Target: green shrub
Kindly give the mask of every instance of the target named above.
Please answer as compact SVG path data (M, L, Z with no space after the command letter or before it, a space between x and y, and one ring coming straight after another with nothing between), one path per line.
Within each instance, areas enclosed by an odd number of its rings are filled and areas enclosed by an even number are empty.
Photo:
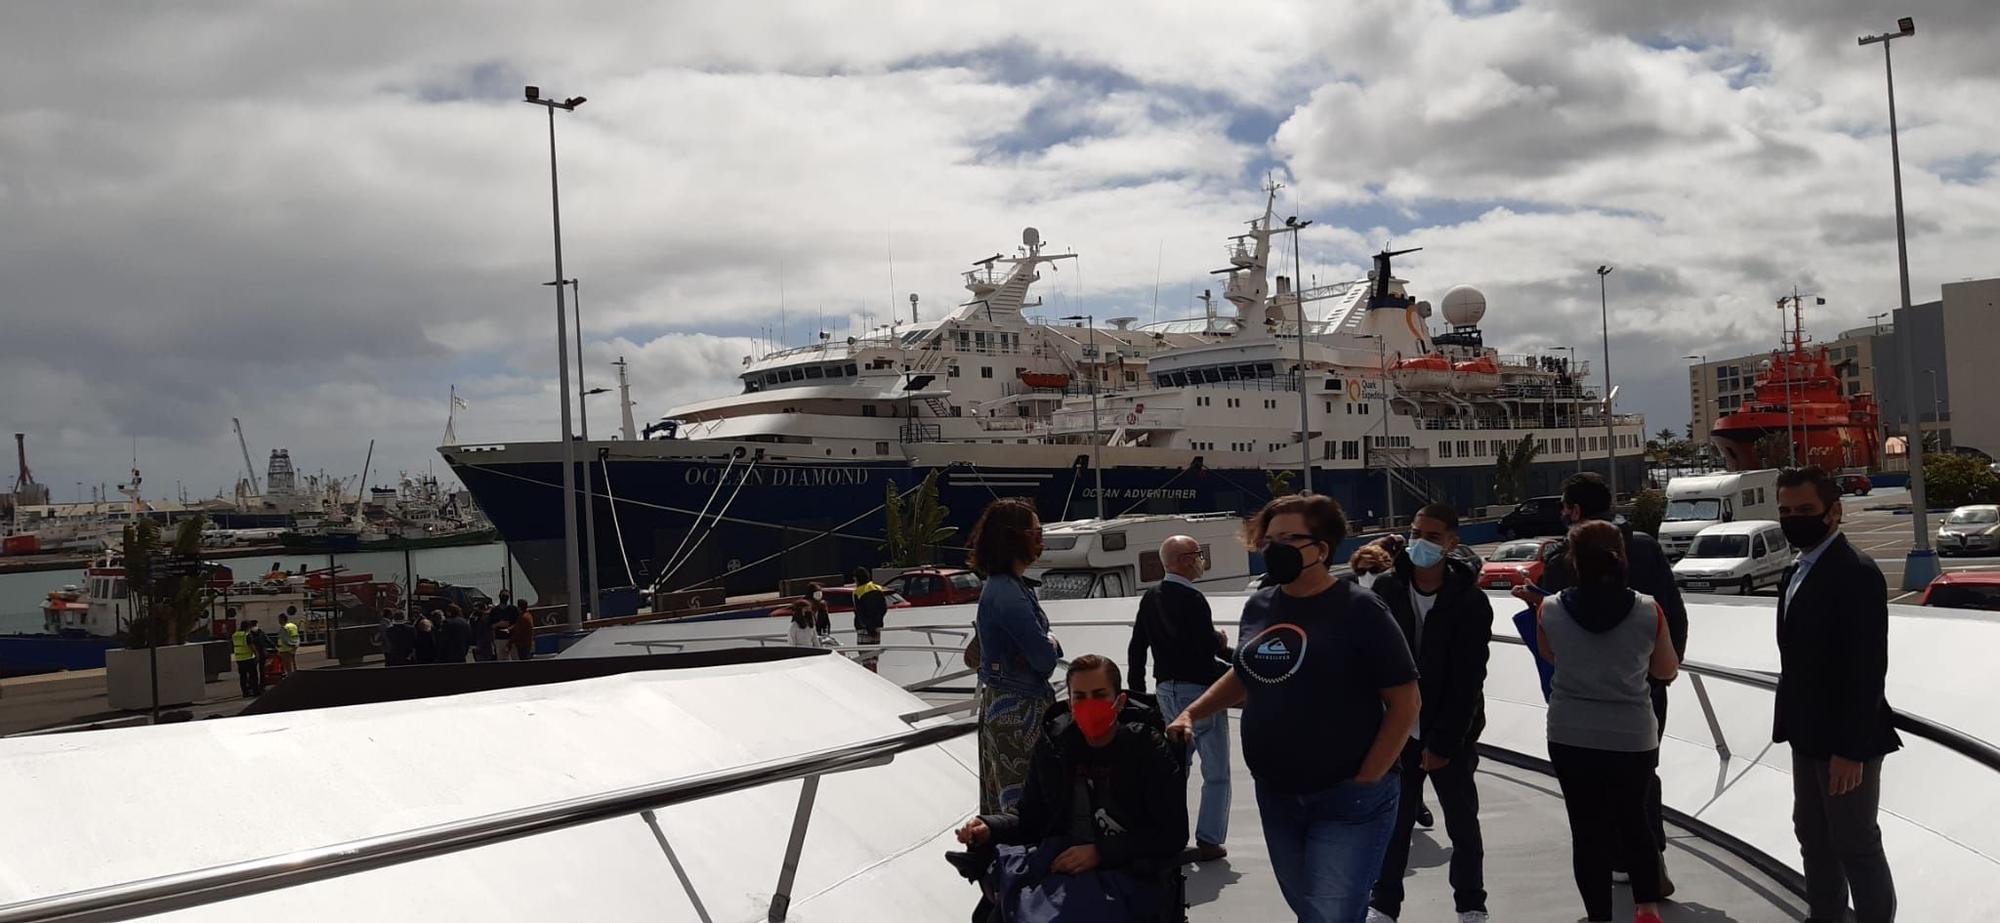
M1663 490L1657 489L1643 490L1634 500L1629 518L1634 530L1657 537L1666 510L1666 496Z
M1934 507L1953 507L1970 504L2000 502L2000 474L1996 474L1984 463L1974 458L1953 454L1933 454L1924 457L1924 471L1927 505Z

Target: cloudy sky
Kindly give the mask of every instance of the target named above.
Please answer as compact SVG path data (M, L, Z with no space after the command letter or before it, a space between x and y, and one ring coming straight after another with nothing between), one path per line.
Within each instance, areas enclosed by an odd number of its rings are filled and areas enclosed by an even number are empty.
M567 272L583 280L588 375L609 385L611 359L629 358L642 421L680 401L730 392L740 358L764 333L789 343L875 321L916 291L928 318L960 300L956 274L969 260L1012 247L1025 224L1083 258L1042 285L1054 312L1180 316L1222 258L1222 240L1256 212L1267 172L1288 184L1279 208L1320 221L1303 243L1310 276L1353 277L1382 244L1425 247L1398 267L1425 298L1469 282L1489 296L1488 341L1508 350L1572 343L1598 356L1596 265L1611 263L1612 371L1652 430L1687 423L1683 355L1762 349L1778 335L1773 299L1795 285L1830 302L1808 325L1829 336L1895 304L1897 289L1881 53L1853 41L1913 14L1920 34L1896 45L1914 299L1931 300L1942 282L2000 273L2000 22L1988 0L1909 0L1900 9L1850 1L1349 0L993 6L965 3L378 4L298 1L279 4L37 4L11 11L0 56L0 428L28 433L34 471L62 497L121 477L135 439L149 488L212 495L241 473L230 417L242 417L255 458L286 445L304 469L353 476L375 438L374 483L431 465L452 384L471 402L457 430L464 441L547 438L556 415L545 117L519 100L523 83L590 101L560 121ZM594 432L608 432L616 406L595 397Z

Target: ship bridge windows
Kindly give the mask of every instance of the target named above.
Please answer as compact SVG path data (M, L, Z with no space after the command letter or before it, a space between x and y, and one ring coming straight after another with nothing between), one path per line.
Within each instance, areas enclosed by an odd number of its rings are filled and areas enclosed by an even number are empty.
M806 379L820 379L824 377L824 371L822 367L818 366L806 366L803 370Z

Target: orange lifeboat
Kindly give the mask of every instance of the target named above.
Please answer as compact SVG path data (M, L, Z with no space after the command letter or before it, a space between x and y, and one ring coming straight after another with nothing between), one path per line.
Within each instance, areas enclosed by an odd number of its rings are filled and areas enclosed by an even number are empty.
M1398 361L1389 370L1390 378L1402 389L1416 391L1436 391L1448 389L1452 382L1453 372L1451 362L1442 355L1432 354Z
M1067 387L1071 380L1071 376L1065 373L1046 373L1023 371L1017 375L1023 384L1031 388L1046 389L1062 389Z
M1456 363L1452 366L1454 374L1453 390L1464 392L1484 392L1496 390L1500 384L1500 375L1497 365L1491 357L1483 356L1475 359Z

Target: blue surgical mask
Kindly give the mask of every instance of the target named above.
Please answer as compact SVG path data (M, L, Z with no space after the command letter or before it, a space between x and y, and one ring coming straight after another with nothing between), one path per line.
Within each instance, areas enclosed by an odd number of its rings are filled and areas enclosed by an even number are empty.
M1412 564L1419 568L1427 568L1435 566L1442 561L1444 554L1444 549L1439 545L1426 539L1416 539L1409 542L1406 552Z

